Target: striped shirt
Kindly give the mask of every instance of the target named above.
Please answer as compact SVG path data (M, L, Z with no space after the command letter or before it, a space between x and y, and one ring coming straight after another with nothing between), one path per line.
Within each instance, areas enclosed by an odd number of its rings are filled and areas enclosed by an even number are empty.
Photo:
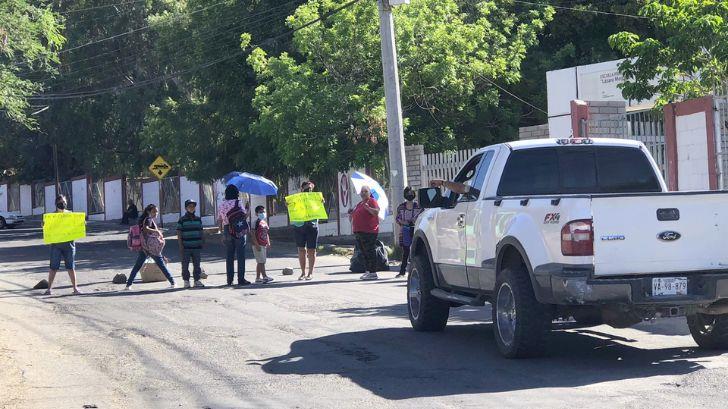
M203 229L201 218L200 218L193 214L188 213L179 219L177 226L177 230L180 234L182 243L184 249L202 249Z

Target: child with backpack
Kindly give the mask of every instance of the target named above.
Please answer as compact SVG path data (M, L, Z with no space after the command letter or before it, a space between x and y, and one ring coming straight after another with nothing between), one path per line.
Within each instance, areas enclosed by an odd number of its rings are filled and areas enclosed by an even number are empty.
M237 275L237 286L245 286L251 283L244 278L245 270L245 252L246 240L249 228L247 221L247 213L240 203L239 196L239 191L237 187L233 185L228 185L225 190L225 200L218 206L218 219L223 238L226 248L226 262L227 286L232 286L235 275L235 258L238 262Z
M202 220L195 213L197 202L188 198L185 202L186 214L180 218L177 224L178 240L182 262L182 276L184 283L184 288L191 288L189 266L191 259L193 266L194 288L201 288L205 286L201 281L201 254L204 238Z
M138 252L138 257L131 271L126 284L125 290L130 290L134 280L139 271L148 257L153 259L170 283L170 288L175 288L175 283L173 278L167 267L162 253L165 243L162 232L157 226L155 220L158 213L157 207L153 204L149 204L145 209L137 224L131 227L128 235L127 242L130 250Z
M251 235L253 247L253 252L257 263L256 270L256 283L266 284L275 280L267 276L265 266L267 259L267 250L270 248L271 244L269 236L269 227L266 220L266 216L265 207L261 205L255 208L256 218L253 231Z

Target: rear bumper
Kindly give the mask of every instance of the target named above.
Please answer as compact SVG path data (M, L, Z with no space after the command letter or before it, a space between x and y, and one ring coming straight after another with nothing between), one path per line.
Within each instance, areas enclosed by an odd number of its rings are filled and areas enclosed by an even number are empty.
M8 225L17 226L23 223L24 223L24 219L20 219L20 218L18 219L5 219L6 224Z
M642 275L638 277L612 278L592 278L593 269L589 266L557 265L548 265L536 268L534 272L536 295L540 302L563 305L585 305L628 304L652 306L706 305L722 299L728 299L728 273L719 273L712 271L668 274L670 276L688 277L688 294L684 296L652 296L652 279L661 275Z

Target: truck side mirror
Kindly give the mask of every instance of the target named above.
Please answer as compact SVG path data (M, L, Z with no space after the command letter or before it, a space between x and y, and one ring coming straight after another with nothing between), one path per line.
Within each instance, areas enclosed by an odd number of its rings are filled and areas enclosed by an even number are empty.
M433 187L431 188L425 188L419 189L418 193L419 203L420 207L425 208L434 208L447 207L449 203L449 199L442 196L441 188L437 187Z

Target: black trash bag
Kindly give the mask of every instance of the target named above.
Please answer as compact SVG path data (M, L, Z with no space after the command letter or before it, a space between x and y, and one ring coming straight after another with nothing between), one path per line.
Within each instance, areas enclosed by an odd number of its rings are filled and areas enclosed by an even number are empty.
M354 253L350 262L350 272L363 274L362 273L366 272L366 262L357 242L354 248ZM389 267L387 250L384 244L378 240L376 250L376 271L389 271Z

